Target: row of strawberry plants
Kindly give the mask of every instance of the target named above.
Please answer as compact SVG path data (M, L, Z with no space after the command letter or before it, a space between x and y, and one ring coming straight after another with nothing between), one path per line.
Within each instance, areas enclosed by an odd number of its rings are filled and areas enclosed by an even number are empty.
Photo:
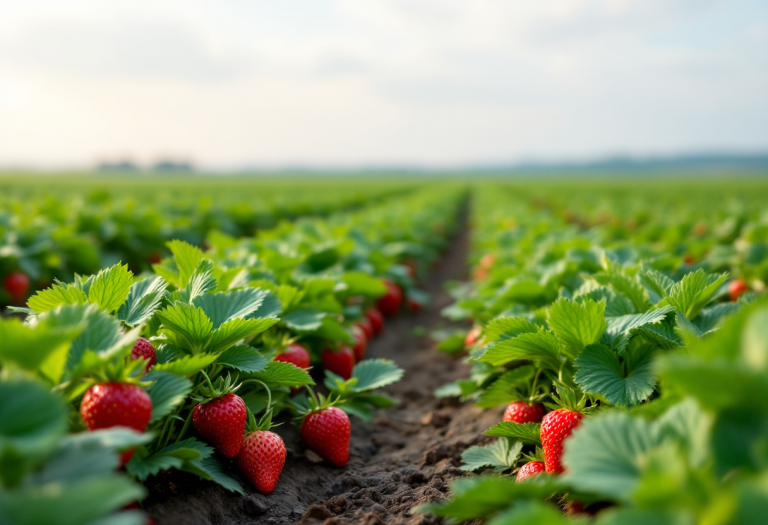
M414 196L331 218L299 221L249 241L215 235L207 252L182 241L169 242L170 256L154 266L154 272L135 276L121 263L87 278L77 276L73 283L58 283L30 298L26 308L12 309L27 316L0 320L0 389L5 400L0 409L0 522L19 524L145 523L146 517L136 505L147 493L142 484L168 468L186 471L238 493L245 492L237 478L243 476L264 494L274 490L287 455L282 439L270 429L275 418L295 417L304 443L332 465L343 467L349 458L350 415L368 421L376 408L391 406L396 400L375 391L400 379L403 372L391 360L362 359L366 343L386 322L380 310L392 317L404 307L417 308L426 298L414 288L417 274L436 262L455 228L462 195L456 188ZM322 378L322 392L311 389Z
M664 242L629 242L600 225L574 224L552 207L498 190L481 193L475 202L475 282L452 290L458 301L444 312L453 319L472 318L476 323L465 339L472 368L471 377L443 387L437 395L459 395L482 408L506 406L502 421L484 433L498 439L464 451L462 470L471 471L491 468L502 475L484 475L455 482L451 499L421 509L457 520L483 519L495 524L593 522L603 525L625 523L758 523L768 498L764 483L768 472L761 446L768 437L768 413L762 400L768 381L768 322L768 307L740 282L694 268ZM654 203L646 203L650 215Z
M20 305L32 293L51 284L54 278L71 280L75 273L88 275L120 261L127 264L136 274L148 268L168 253L164 244L170 240L183 240L197 246L203 246L206 237L216 230L235 237L253 236L255 231L274 227L282 220L293 220L302 216L322 216L345 209L357 208L383 198L405 194L410 189L400 184L375 185L353 184L340 188L309 184L303 187L289 181L281 185L244 181L233 188L197 188L193 183L187 191L181 181L174 182L163 192L148 182L134 181L132 187L118 193L95 191L89 196L49 194L49 189L37 187L26 192L12 184L7 184L0 205L0 305Z

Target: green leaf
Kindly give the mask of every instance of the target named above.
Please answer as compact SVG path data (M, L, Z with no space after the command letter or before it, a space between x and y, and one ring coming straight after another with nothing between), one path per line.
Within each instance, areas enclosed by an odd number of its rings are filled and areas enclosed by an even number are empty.
M206 315L202 309L191 305L178 303L158 311L156 314L165 327L173 331L177 342L182 344L193 351L200 351L209 345L213 328L212 322Z
M653 393L656 382L651 366L652 351L646 351L637 359L632 362L625 361L624 366L619 361L618 355L614 351L602 344L593 344L585 348L579 355L575 362L577 369L574 379L586 393L603 395L612 404L620 406L627 406L637 404L645 400Z
M727 274L707 274L701 269L685 275L682 280L674 285L670 291L669 297L664 301L673 306L685 315L688 320L692 320L696 318L701 311L712 299L720 287L727 278Z
M604 314L605 308L605 301L598 302L588 299L579 304L564 298L560 298L551 306L548 316L548 322L551 329L567 350L569 355L573 357L585 347L598 341L606 330L607 326Z
M133 280L133 275L128 269L127 265L122 265L118 264L107 269L100 271L93 279L88 294L88 301L95 304L108 313L114 313L126 300L129 294Z
M161 305L166 292L167 284L161 277L154 277L135 282L131 287L127 299L119 309L117 316L120 320L131 326L138 325L147 321Z
M489 521L487 525L506 525L510 524L519 525L567 525L580 524L587 525L589 522L584 518L568 518L557 508L553 505L537 501L525 501L516 504L509 510L500 513Z
M485 388L475 406L482 408L491 408L521 399L518 385L525 385L532 377L535 371L533 365L525 365L506 372Z
M436 347L436 349L442 352L451 353L459 352L465 349L465 343L466 335L465 331L461 331L452 333L440 341Z
M341 281L347 285L346 293L350 295L364 295L370 297L380 297L386 293L386 288L380 280L368 274L360 272L346 272L341 276Z
M643 265L637 275L640 282L648 292L651 302L655 304L660 302L664 299L668 297L675 283L671 278L649 266Z
M480 357L478 361L490 363L496 366L500 366L512 361L521 360L529 360L539 362L543 366L553 369L558 369L561 361L560 350L560 344L556 336L551 331L541 330L535 333L525 333L510 339L487 345L487 351Z
M63 326L84 325L84 329L73 342L68 353L65 370L74 375L76 369L83 373L89 371L93 367L83 367L81 362L87 353L93 353L101 363L127 354L138 336L138 332L133 331L123 334L119 322L114 318L94 305L74 305L62 307L46 314L51 323L56 323ZM93 362L94 367L99 363Z
M655 310L651 310L641 314L635 314L618 317L612 317L607 319L607 330L602 340L620 352L625 349L631 336L638 328L654 324L658 324L665 320L668 314L674 311L673 307L667 305Z
M517 505L526 500L545 500L563 491L556 481L544 475L537 476L525 483L517 483L512 477L494 475L460 479L451 484L453 497L449 500L422 506L416 510L420 513L430 513L451 518L455 523L487 518L501 511L508 509L513 502Z
M312 309L299 309L284 315L281 320L287 327L300 333L312 332L319 329L322 325L322 321L326 314L322 312Z
M461 457L463 463L458 470L471 471L486 467L493 467L495 471L500 472L512 469L520 455L523 445L520 441L515 442L507 438L500 438L487 446L476 446L470 447L463 452Z
M611 412L582 421L581 427L565 443L565 451L563 460L566 470L565 481L579 490L596 493L610 499L629 500L639 481L644 459L648 452L660 443L658 433L653 431L653 424L641 418L634 418L622 412Z
M246 345L238 345L229 349L219 356L216 363L245 372L259 372L267 368L269 361L254 348Z
M217 288L218 284L213 275L214 266L213 262L207 259L204 259L200 261L183 289L173 294L182 302L190 304L197 298Z
M186 462L181 469L196 475L201 478L210 480L220 485L229 491L244 495L245 493L239 482L225 473L218 460L213 455L202 459Z
M151 423L158 421L172 412L174 408L184 402L187 396L192 390L192 382L183 377L165 372L152 371L144 377L144 380L153 382L146 390L150 397L152 402L152 414Z
M226 322L238 318L246 318L251 314L257 311L269 294L267 291L253 288L245 288L240 290L201 295L193 300L194 305L200 307L211 320L215 330Z
M115 473L107 476L92 477L76 483L47 485L43 487L35 486L27 486L8 492L0 491L0 521L17 525L39 525L44 524L69 525L80 525L92 522L122 508L127 505L144 497L145 490L124 475Z
M175 262L179 272L179 281L182 287L186 287L191 277L200 263L204 258L204 254L199 248L195 247L184 241L178 240L173 240L166 243L166 244L173 254Z
M627 298L631 301L635 311L642 312L648 310L651 306L647 291L640 282L614 270L614 271L595 274L591 277L598 283L604 285L610 285L614 290Z
M0 319L0 362L7 364L13 363L25 370L32 372L39 370L54 384L58 384L66 359L67 353L72 342L83 330L85 324L71 325L63 325L52 322L47 318L39 319L37 324L33 326L26 325L16 318Z
M52 452L59 440L67 430L67 410L61 398L49 392L47 388L40 383L24 379L9 379L0 381L0 422L0 463L3 467L0 471L0 476L5 486L11 486L18 482L26 469Z
M386 359L365 359L353 367L352 377L358 381L354 386L355 392L371 391L398 382L404 374L404 370L397 366L393 361Z
M173 468L181 468L185 462L190 462L203 459L209 456L213 453L213 448L210 447L193 438L189 438L170 445L145 458L139 459L135 457L130 460L126 466L126 470L140 481L144 481L150 476L158 474L162 470L167 470Z
M248 375L248 377L261 380L271 386L296 386L313 385L315 384L306 371L290 363L271 361L265 370Z
M485 435L518 439L526 444L541 445L540 430L540 423L518 423L503 421L484 432Z
M195 355L186 355L180 358L164 363L155 365L152 370L156 372L165 372L176 375L187 377L196 374L218 360L219 354L197 354Z
M52 310L59 306L63 305L84 304L87 300L85 293L81 290L72 285L55 284L50 288L39 291L29 299L27 304L32 311L38 314Z
M525 333L533 333L537 332L539 328L534 324L522 317L502 317L490 321L483 331L483 336L487 343L499 341L513 338Z
M236 318L224 323L217 329L213 331L210 344L210 348L218 352L222 352L244 339L261 333L268 329L280 320L276 318L270 318L250 319Z
M634 313L635 309L631 301L621 294L610 288L599 286L601 287L593 288L588 291L574 295L574 300L578 303L582 302L586 299L591 299L597 302L604 300L606 301L605 315L608 317L617 317Z

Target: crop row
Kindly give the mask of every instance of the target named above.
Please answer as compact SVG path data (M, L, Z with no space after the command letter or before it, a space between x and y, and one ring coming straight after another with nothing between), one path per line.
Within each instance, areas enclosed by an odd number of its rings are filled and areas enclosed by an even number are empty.
M505 406L503 420L484 433L497 439L464 451L462 470L495 472L455 482L451 499L421 509L459 521L486 520L490 523L694 524L757 523L764 521L768 467L763 445L768 441L768 307L756 292L764 290L766 263L764 249L768 224L760 203L746 191L733 205L715 205L724 196L713 191L701 199L648 193L646 200L636 188L626 195L594 195L578 188L552 189L545 194L495 186L478 191L472 206L474 281L452 289L456 302L443 312L453 320L471 319L475 326L440 343L444 351L468 350L471 376L438 389L438 396L459 396L485 410Z
M217 232L234 237L251 237L259 230L273 228L282 220L292 220L304 216L322 216L347 209L352 209L395 195L403 195L413 188L399 184L330 184L285 182L277 183L232 180L195 182L134 180L129 184L121 180L77 185L72 190L53 178L32 186L0 179L0 283L0 305L22 304L28 295L53 283L55 279L71 280L75 273L88 275L119 262L127 264L134 273L139 273L169 254L165 244L171 240L182 240L202 248L205 238Z
M295 416L304 444L333 465L344 466L349 455L350 415L368 421L376 408L390 406L396 401L376 390L399 380L403 371L387 359L363 359L367 342L387 323L383 316L420 308L427 297L415 287L417 279L436 263L456 228L463 193L457 188L432 189L356 211L336 214L326 219L302 219L246 240L219 233L209 238L210 248L205 251L181 240L168 242L169 256L152 266L154 271L135 276L125 264L116 264L89 277L76 276L73 282L56 284L30 297L26 307L12 309L27 319L0 319L0 502L0 522L19 524L139 524L148 522L137 504L147 493L142 484L168 469L182 470L241 494L244 479L265 494L275 489L287 453L281 437L270 430L274 420ZM324 394L312 389L322 380Z

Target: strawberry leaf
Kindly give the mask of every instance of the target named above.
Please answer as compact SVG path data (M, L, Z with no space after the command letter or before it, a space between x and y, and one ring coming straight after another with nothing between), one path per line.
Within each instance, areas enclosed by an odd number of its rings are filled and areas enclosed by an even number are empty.
M541 445L540 432L540 423L519 423L504 421L483 432L485 435L518 439L526 444Z
M194 438L189 438L167 446L151 455L140 459L136 456L129 461L126 465L126 470L140 481L144 481L150 476L155 475L162 470L166 470L172 468L181 468L186 462L190 462L202 459L209 456L213 453L213 449L202 443Z
M566 468L565 481L577 489L596 493L612 499L629 500L639 481L646 455L661 442L659 433L654 431L652 423L642 418L634 418L622 412L612 412L585 420L579 429L566 441L563 462Z
M81 290L70 284L63 285L55 283L52 287L39 291L29 299L27 305L35 313L41 313L50 311L61 305L65 305L84 304L87 300L86 294Z
M551 329L564 346L568 354L573 357L585 347L598 341L607 328L604 314L605 308L605 301L596 302L590 299L585 300L579 304L564 298L560 298L551 306L548 316L548 322Z
M196 460L186 461L180 469L196 475L201 478L210 480L220 485L228 490L245 496L245 492L239 482L225 473L219 461L213 455Z
M300 333L305 333L317 330L323 325L322 321L326 314L322 312L312 309L299 309L283 315L282 322L290 329Z
M194 375L204 369L217 360L220 354L198 354L194 355L186 355L180 358L164 363L155 365L152 370L156 372L165 372L176 375L186 377Z
M259 372L267 368L269 361L254 348L246 345L238 345L229 349L219 356L216 362L221 365L248 373Z
M184 402L187 395L192 391L192 383L186 378L166 372L152 371L144 377L145 380L154 382L145 389L152 401L152 412L151 423L158 421L172 412L174 408Z
M675 310L672 306L667 305L655 310L653 310L640 314L635 314L618 317L611 317L607 319L607 329L605 333L601 338L601 341L609 346L614 348L620 353L625 349L632 335L638 328L654 324L658 324L665 320L668 314Z
M586 393L603 395L610 403L619 406L627 406L637 404L645 400L653 393L656 381L651 368L652 351L645 349L634 360L626 359L623 364L619 360L619 356L612 350L603 344L594 344L586 347L579 355L575 362L577 369L574 379Z
M156 314L166 328L172 332L168 335L175 341L176 345L197 352L205 348L210 342L213 326L211 321L202 309L191 305L178 303L157 312Z
M141 280L134 283L131 287L126 301L120 307L116 317L129 326L134 326L146 322L155 312L159 308L166 293L167 283L160 277L155 277Z
M173 254L175 263L178 270L179 277L178 284L179 288L186 287L191 277L200 263L204 258L204 254L199 248L195 247L184 241L178 240L172 240L166 244Z
M557 338L552 332L545 330L540 330L534 333L525 333L513 338L487 345L486 350L478 361L490 363L497 367L512 361L525 360L536 361L549 368L558 369L561 360L560 351L560 344Z
M523 445L521 441L514 441L508 438L500 438L489 445L468 447L461 455L462 464L458 469L464 471L474 471L486 467L492 467L497 472L501 472L512 469L520 455Z
M236 318L223 323L218 329L214 330L211 336L210 348L218 352L222 352L244 339L261 333L268 329L280 320L277 318L270 318L250 319Z
M211 320L214 329L218 329L223 323L238 318L246 318L258 310L266 298L270 295L267 291L254 288L245 288L240 290L210 294L205 294L195 298L192 302L195 306L200 307Z
M518 388L521 383L525 383L534 375L534 367L531 365L526 365L507 371L485 388L475 406L483 408L491 408L518 400L522 398Z
M259 372L248 374L247 377L261 380L271 386L296 386L313 385L315 384L306 371L290 363L271 361L265 369Z
M127 300L133 280L133 275L128 269L127 265L122 265L118 264L107 269L100 271L92 280L88 293L88 301L99 306L100 308L109 313L115 312Z
M713 298L727 278L727 274L708 274L701 269L685 275L682 280L676 283L671 289L668 297L662 302L671 305L684 314L688 320L692 320L696 318L702 310Z
M356 384L352 387L355 392L362 392L371 391L395 383L401 379L405 371L398 366L393 361L385 359L365 359L353 367L352 378L357 380Z
M510 339L525 333L534 333L538 331L538 326L522 317L504 317L491 320L483 331L483 336L487 343Z

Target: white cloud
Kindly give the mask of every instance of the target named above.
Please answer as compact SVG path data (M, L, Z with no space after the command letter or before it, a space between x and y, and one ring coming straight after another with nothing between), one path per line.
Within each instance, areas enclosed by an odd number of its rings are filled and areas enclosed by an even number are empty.
M241 164L322 163L332 164L505 162L533 155L587 156L620 151L645 152L705 148L758 148L768 146L768 99L768 49L757 45L768 9L754 1L696 0L553 0L537 2L477 0L377 0L191 1L139 0L129 3L89 1L7 0L0 7L0 163L84 163L109 155L130 154L147 160L166 153L189 156L204 164L234 167Z

